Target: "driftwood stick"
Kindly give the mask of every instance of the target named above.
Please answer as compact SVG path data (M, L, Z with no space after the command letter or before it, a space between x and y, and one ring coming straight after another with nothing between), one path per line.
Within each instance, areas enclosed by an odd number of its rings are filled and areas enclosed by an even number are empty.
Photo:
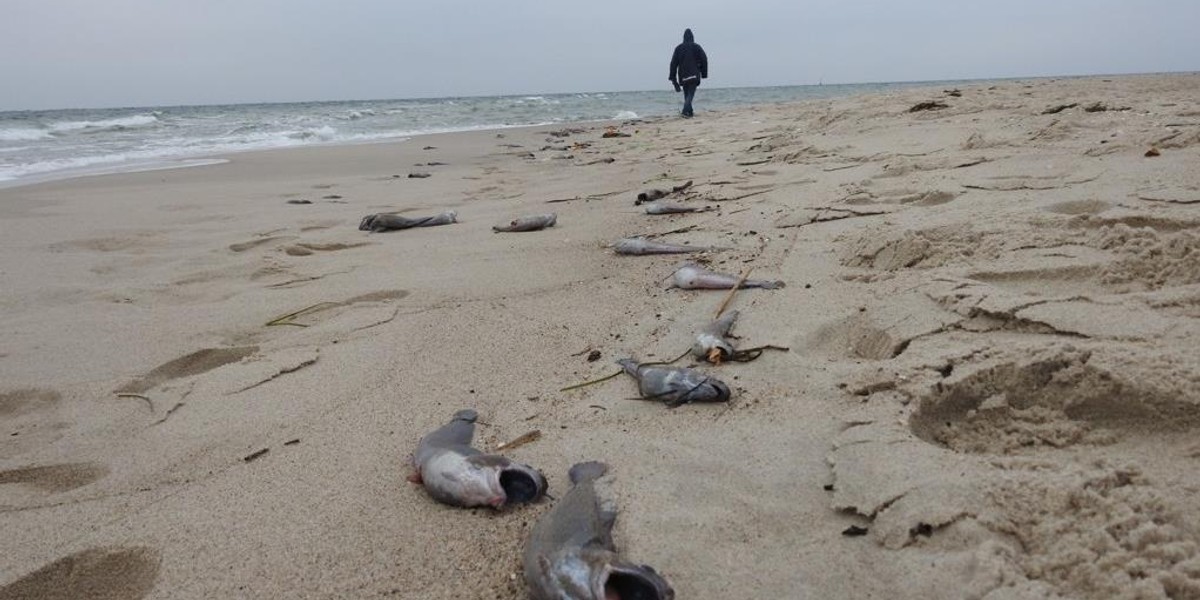
M747 269L741 275L733 288L729 292L719 307L713 320L719 319L732 300L737 291L746 280L753 269Z

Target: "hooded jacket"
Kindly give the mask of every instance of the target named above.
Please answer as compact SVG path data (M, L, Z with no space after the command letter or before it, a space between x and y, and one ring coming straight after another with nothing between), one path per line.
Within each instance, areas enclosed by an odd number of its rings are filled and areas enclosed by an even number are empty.
M683 36L683 42L675 48L670 65L669 81L681 84L694 82L699 85L699 79L708 77L708 67L706 54L700 45L695 43L693 34L690 29L686 29Z

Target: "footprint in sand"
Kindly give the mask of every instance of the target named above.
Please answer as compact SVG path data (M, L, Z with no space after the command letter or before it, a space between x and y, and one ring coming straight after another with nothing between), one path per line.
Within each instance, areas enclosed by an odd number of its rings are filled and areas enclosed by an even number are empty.
M109 474L109 468L97 463L86 462L84 463L71 463L43 466L36 466L0 471L0 485L9 484L24 484L39 491L52 494L66 492L92 483Z
M317 230L330 229L343 223L337 220L325 220L321 221L312 222L301 227L300 231L305 232Z
M285 247L284 252L291 256L306 256L311 255L316 252L331 252L371 245L374 243L370 242L346 243L325 243L302 242Z
M277 326L288 325L300 327L310 327L317 324L311 321L313 316L320 314L326 319L330 318L329 312L338 309L345 309L361 303L385 303L403 298L409 295L409 291L401 290L384 290L356 296L342 301L331 301L318 303L276 318L269 322L269 326Z
M872 521L870 536L883 547L898 549L918 544L961 543L974 558L986 555L974 551L1001 544L1014 550L986 557L1019 578L1071 589L1105 590L1094 597L1116 597L1122 580L1093 565L1110 565L1113 572L1148 572L1146 580L1170 581L1168 575L1193 587L1200 579L1187 569L1200 552L1190 520L1195 511L1191 493L1177 482L1176 473L1189 473L1195 459L1188 455L1200 418L1200 387L1194 363L1184 356L1155 350L1131 360L1127 350L1037 344L1012 348L977 365L960 363L934 385L896 383L917 405L907 422L894 420L889 407L851 424L840 434L829 457L834 473L834 507L853 511ZM1085 562L1077 559L1081 546L1094 551ZM1060 565L1051 571L1040 567L1045 564Z
M863 307L847 316L825 324L809 334L798 335L791 345L797 353L821 356L836 360L888 360L901 355L914 340L940 332L961 319L958 315L942 310L923 294L916 292L895 294L885 302Z
M54 407L61 399L61 393L51 390L27 388L0 393L0 417L9 418Z
M258 346L244 346L240 347L203 349L165 363L116 390L117 393L143 393L163 383L176 379L205 373L224 365L238 361L258 351Z
M262 245L281 240L291 239L291 236L271 236L233 244L228 247L231 251L239 253Z
M141 250L162 244L156 233L141 232L120 236L67 241L53 244L48 247L51 252L60 252L78 250L101 252L120 252Z
M91 600L136 600L146 597L153 588L158 577L161 560L159 553L154 549L143 547L110 547L90 549L61 558L0 588L0 600L72 600L84 598Z
M1110 203L1100 200L1092 199L1086 200L1078 200L1059 202L1043 209L1048 212L1066 215L1097 214L1105 211L1112 207Z
M63 431L70 426L60 421L58 410L63 396L56 391L32 388L7 391L0 394L0 459L9 459L49 444L62 437Z
M1115 442L1122 434L1147 433L1158 435L1188 431L1200 426L1200 406L1197 402L1195 382L1188 383L1189 373L1164 373L1158 382L1131 376L1092 364L1090 352L1075 351L1018 362L1005 363L973 373L950 384L937 386L921 400L909 421L910 431L925 442L960 452L994 454L1026 454L1037 451L1057 451L1078 444L1102 445Z

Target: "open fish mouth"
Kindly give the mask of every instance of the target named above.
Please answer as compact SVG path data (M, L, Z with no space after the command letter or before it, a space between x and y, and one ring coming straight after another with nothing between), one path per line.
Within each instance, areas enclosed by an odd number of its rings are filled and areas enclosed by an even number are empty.
M674 592L667 582L650 567L644 567L640 569L614 569L608 575L604 584L604 600L674 600Z
M546 488L545 480L538 474L528 472L522 469L505 469L500 472L499 479L500 484L505 494L507 504L519 504L537 501L544 493Z

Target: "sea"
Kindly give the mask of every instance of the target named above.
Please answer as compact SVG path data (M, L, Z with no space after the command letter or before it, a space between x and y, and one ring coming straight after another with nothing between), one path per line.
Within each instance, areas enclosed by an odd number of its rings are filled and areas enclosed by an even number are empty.
M327 144L346 144L401 140L423 134L648 117L677 114L681 95L668 91L643 91L374 100L0 112L0 187L100 173L170 168L219 162L221 156L244 151ZM702 88L697 99L697 110L720 110L756 104L831 98L931 84L949 85L966 82L909 82L738 88Z

